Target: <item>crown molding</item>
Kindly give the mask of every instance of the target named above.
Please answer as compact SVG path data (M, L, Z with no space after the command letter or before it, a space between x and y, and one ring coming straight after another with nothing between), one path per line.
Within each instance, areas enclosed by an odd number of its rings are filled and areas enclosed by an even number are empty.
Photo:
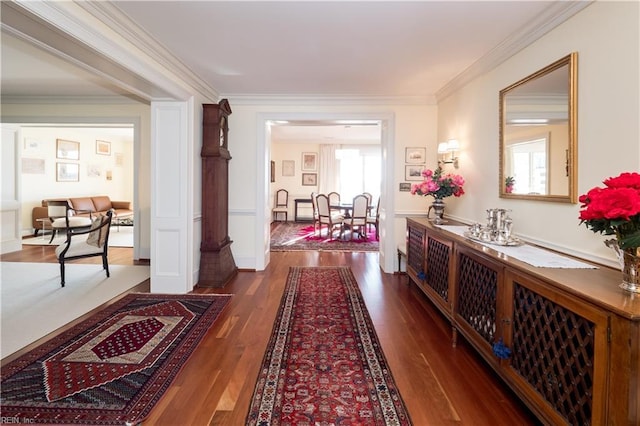
M488 53L475 62L436 92L435 97L440 102L476 78L495 68L505 61L531 44L591 4L596 0L578 0L576 1L562 1L554 2L526 25L506 39Z
M432 96L361 96L355 95L351 96L347 95L339 96L315 95L260 95L230 94L221 94L220 98L226 98L235 105L267 105L290 106L347 105L367 106L378 105L384 106L395 105L436 105L436 99Z
M217 92L186 67L114 6L106 2L57 2L37 0L3 2L2 29L9 28L24 39L40 46L52 53L107 79L116 85L141 98L149 100L186 99L197 93L209 101L218 99Z
M21 96L3 95L0 102L4 105L13 104L23 104L60 105L76 105L80 104L85 105L129 105L142 103L148 105L149 103L143 99L132 96L107 95L103 96Z

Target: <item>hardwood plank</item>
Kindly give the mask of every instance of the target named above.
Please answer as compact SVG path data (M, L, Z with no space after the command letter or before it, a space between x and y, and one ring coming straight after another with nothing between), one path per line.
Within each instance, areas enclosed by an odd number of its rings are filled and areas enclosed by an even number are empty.
M290 266L350 266L358 282L394 377L415 425L530 425L539 424L528 410L463 339L459 338L457 348L451 346L451 326L405 275L383 273L379 266L377 253L319 252L273 252L266 271L254 272L241 271L224 289L195 289L194 293L233 293L234 297L185 365L174 382L143 423L147 425L238 425L244 424L260 366L272 329ZM55 261L55 257L44 250L52 247L30 247L17 254L3 255L1 261ZM110 263L131 262L131 249L113 249L110 253L122 250L130 250L110 257Z

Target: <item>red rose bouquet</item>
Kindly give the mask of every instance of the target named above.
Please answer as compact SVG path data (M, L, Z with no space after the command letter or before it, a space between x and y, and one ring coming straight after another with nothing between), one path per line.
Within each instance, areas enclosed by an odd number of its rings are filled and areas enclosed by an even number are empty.
M619 247L623 250L637 249L640 245L640 173L623 173L616 177L612 177L603 181L605 188L595 187L578 199L582 204L579 219L594 232L606 235L615 235Z

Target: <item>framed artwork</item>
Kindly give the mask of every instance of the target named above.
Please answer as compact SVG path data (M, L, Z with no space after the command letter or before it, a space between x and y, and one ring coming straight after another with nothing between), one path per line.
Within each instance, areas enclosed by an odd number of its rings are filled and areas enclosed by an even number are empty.
M96 153L102 155L111 155L111 143L107 141L96 140Z
M270 181L271 183L275 182L275 161L271 161L270 164Z
M422 174L421 174L424 167L423 165L406 165L405 168L405 180L418 181L422 180L423 179Z
M282 163L282 176L294 176L295 174L295 161L293 160L283 160Z
M426 153L426 148L418 147L407 147L405 154L405 163L414 164L424 164L426 160L425 161Z
M302 185L305 186L316 186L317 184L317 174L315 173L303 173L302 176Z
M79 160L79 142L70 141L61 139L56 139L56 157L60 159L73 160Z
M22 174L45 174L45 159L34 158L22 157Z
M79 163L68 163L56 162L56 180L59 182L75 182L79 181Z
M410 192L411 190L411 183L407 182L403 182L399 183L399 191L402 192Z
M301 169L304 171L316 171L317 169L317 153L309 152L303 152L302 155L302 165Z

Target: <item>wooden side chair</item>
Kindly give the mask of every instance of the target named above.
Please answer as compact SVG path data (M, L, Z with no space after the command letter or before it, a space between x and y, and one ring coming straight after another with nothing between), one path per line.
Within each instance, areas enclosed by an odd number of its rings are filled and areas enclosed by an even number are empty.
M70 229L74 229L78 230L87 229L92 226L92 221L91 217L77 216L74 215L75 211L70 206L68 200L48 200L47 203L48 216L51 223L52 234L49 243L51 243L56 235L60 231L65 231Z
M377 201L375 212L375 214L369 214L367 217L367 225L369 228L372 224L375 228L375 234L376 240L379 240L379 214L380 200L380 196Z
M78 259L98 256L102 257L103 268L106 272L106 276L110 277L108 262L108 241L113 212L109 210L104 216L100 216L94 219L89 229L81 230L67 226L67 236L66 241L58 246L55 251L56 256L60 265L61 287L65 287L65 264L66 262Z
M320 194L316 197L316 201L318 210L318 215L319 235L322 235L322 229L323 225L327 227L327 236L333 237L334 228L339 226L341 228L344 217L341 214L331 211L328 196L324 194Z
M273 216L273 220L276 221L279 214L284 214L285 222L289 221L288 220L288 191L284 189L279 189L276 193L275 207L272 210Z
M313 220L314 234L315 234L318 228L319 222L319 218L317 204L316 198L318 194L315 192L311 192L311 196L310 194L311 199L313 215Z
M353 200L351 216L343 219L341 233L341 237L345 229L348 228L351 233L350 238L352 241L357 228L357 234L361 237L366 237L367 218L369 205L368 199L365 195L361 194L356 196Z

